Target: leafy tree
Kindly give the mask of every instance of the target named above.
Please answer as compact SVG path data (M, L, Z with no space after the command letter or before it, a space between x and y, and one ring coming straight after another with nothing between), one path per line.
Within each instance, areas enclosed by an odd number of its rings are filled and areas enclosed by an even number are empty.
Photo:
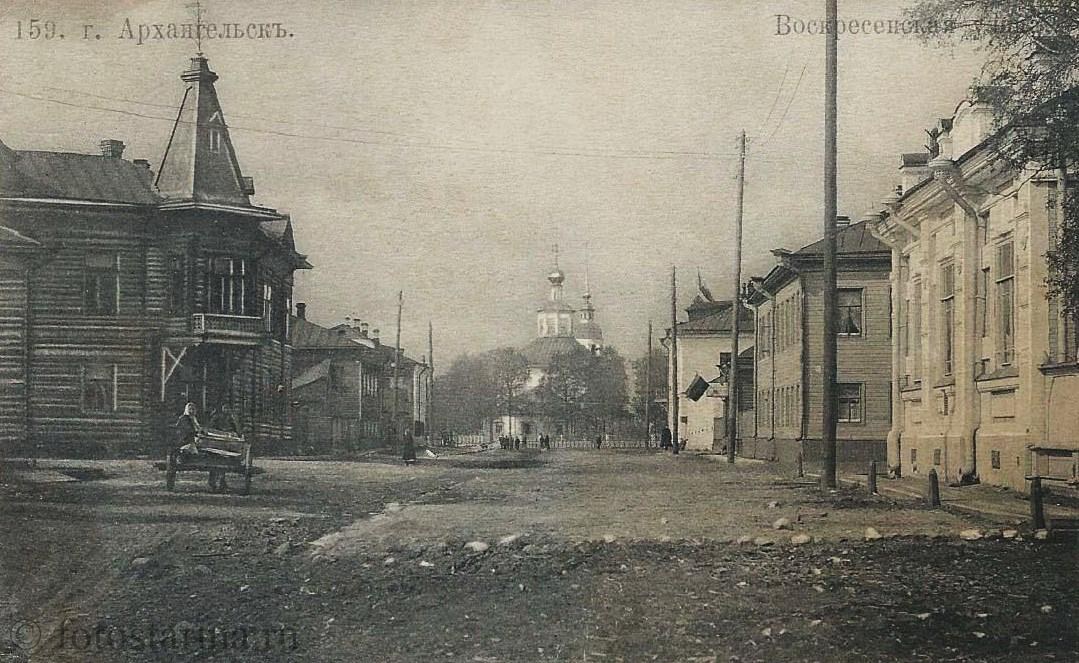
M543 415L561 422L568 436L573 428L571 424L578 419L584 406L584 400L588 390L588 377L594 358L582 348L580 352L562 353L553 356L535 393L536 403Z
M484 420L496 413L498 392L488 357L481 355L466 355L456 358L446 372L435 377L435 392L437 396L433 425L436 431L481 432Z
M528 361L520 351L510 347L505 347L490 352L486 356L496 389L496 412L511 415L515 413L515 404L518 412L524 403L521 395L528 380L529 374Z
M1037 170L1071 174L1079 161L1079 30L1079 3L1066 0L921 0L908 10L908 17L934 29L920 33L926 42L942 44L971 43L986 55L986 62L973 87L975 95L993 107L999 130L991 139L1000 156L1016 169L1034 166ZM1047 283L1051 295L1060 297L1065 310L1072 316L1079 315L1079 203L1075 189L1067 187L1056 245L1046 255L1051 272Z

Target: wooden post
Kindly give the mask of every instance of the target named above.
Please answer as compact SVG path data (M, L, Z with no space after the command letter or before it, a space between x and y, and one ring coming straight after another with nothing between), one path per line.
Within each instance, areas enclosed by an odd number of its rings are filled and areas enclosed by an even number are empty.
M732 301L731 328L732 332L731 349L731 360L728 377L727 418L728 430L727 463L735 463L738 435L738 365L741 303L741 262L745 167L746 135L744 129L740 134L740 152L735 223L735 271Z
M398 296L398 304L396 320L396 336L394 352L392 387L391 433L393 437L392 443L396 449L400 441L399 418L398 410L399 406L399 367L401 358L400 347L401 326L403 303L403 291L399 291Z
M837 444L836 440L838 408L837 399L837 368L836 317L837 297L836 276L837 186L837 0L826 0L825 30L826 34L825 99L824 209L823 304L822 393L823 400L822 425L823 465L821 475L821 486L825 491L837 488Z
M672 439L672 453L676 455L679 453L679 400L678 396L679 380L678 371L677 312L676 267L672 265L671 278L671 336L670 353L672 366L669 386Z
M877 485L877 464L875 460L870 462L869 466L867 482L867 487L869 494L874 495L878 494Z
M648 320L648 327L647 349L646 362L646 390L644 406L645 426L645 448L650 450L651 414L651 404L653 396L652 387L652 355L653 351L652 347L653 329L652 321Z
M1031 521L1032 528L1037 530L1046 528L1046 523L1044 511L1044 502L1043 497L1042 482L1040 477L1033 477L1030 481L1030 499Z
M927 499L930 507L940 507L941 505L939 486L939 481L937 473L935 469L930 469L928 475L928 494Z

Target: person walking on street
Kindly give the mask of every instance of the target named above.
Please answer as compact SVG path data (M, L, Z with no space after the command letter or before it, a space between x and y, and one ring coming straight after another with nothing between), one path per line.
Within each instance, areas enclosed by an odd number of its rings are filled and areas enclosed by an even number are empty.
M665 450L672 448L672 441L673 435L671 429L668 427L664 427L661 436L660 449Z

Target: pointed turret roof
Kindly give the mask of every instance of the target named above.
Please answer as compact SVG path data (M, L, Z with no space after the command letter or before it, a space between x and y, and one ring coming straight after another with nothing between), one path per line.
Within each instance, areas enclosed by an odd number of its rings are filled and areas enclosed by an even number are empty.
M186 87L174 127L156 179L156 185L161 195L168 199L241 206L250 206L249 194L250 184L245 184L214 85L218 77L209 67L207 59L200 54L191 59L190 67L180 75Z

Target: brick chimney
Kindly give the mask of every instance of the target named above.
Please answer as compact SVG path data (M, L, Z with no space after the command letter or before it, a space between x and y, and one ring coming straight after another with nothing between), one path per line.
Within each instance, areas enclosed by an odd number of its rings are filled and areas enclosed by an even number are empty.
M306 317L306 303L298 302L296 305L296 317L305 321Z
M125 147L125 145L122 141L114 139L105 139L100 141L99 145L102 157L121 158Z
M360 336L364 338L369 338L369 324L366 322L361 322L359 325Z
M370 331L371 338L378 346L380 343L380 333L378 327Z

